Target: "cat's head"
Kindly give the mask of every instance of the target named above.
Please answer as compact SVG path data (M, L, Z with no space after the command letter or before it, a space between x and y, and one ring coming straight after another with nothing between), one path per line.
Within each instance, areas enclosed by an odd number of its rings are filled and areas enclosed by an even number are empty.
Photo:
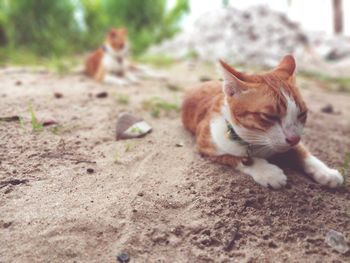
M125 28L119 28L117 29L113 28L107 33L105 41L106 45L110 48L115 52L119 52L125 50L127 45L127 32Z
M260 145L265 147L267 151L276 152L284 152L299 143L307 117L307 108L296 86L295 79L295 72L296 64L293 56L287 55L282 60L278 66L273 70L264 74L250 75L237 71L222 61L220 61L223 74L223 91L225 95L225 99L224 114L239 136L245 141L255 145Z

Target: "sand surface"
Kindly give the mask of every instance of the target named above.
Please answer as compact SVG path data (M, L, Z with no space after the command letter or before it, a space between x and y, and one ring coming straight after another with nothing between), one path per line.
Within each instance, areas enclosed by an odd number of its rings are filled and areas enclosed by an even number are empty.
M350 241L350 184L337 190L330 190L318 185L304 175L288 170L288 186L280 190L272 190L260 187L249 177L227 167L209 162L196 153L193 139L182 127L178 112L161 113L156 119L143 106L143 101L155 97L161 97L167 101L180 104L185 88L197 82L203 73L201 67L190 70L184 65L177 65L167 71L170 83L175 83L176 87L170 87L163 81L145 80L140 86L118 87L98 84L80 75L59 76L52 73L10 69L0 71L0 116L21 115L23 122L0 122L0 262L116 262L116 255L122 251L129 252L131 262L350 262L350 253L344 255L332 250L323 240L330 228L342 232ZM350 150L350 96L343 93L333 93L320 89L317 82L299 79L299 84L311 111L304 140L316 155L333 167L340 168ZM125 110L142 117L153 126L153 132L144 138L124 141L115 141L115 126L118 113ZM32 132L28 106L31 105L38 118L53 118L59 122L59 127L48 126L42 132ZM328 103L332 103L339 114L326 114L319 110ZM96 98L96 94L103 91L108 93L107 98ZM128 103L122 102L121 94L130 99ZM64 96L58 99L53 96L57 91Z

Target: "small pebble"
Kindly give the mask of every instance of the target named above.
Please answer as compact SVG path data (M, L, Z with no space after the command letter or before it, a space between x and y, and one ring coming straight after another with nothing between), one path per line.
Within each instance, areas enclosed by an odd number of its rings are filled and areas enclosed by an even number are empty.
M121 262L119 263L124 263L129 262L129 257L128 253L124 252L122 252L118 254L117 257L117 261Z
M94 173L94 169L92 168L88 168L87 171L87 173L91 174Z
M246 166L250 166L253 165L253 159L249 157L246 157L242 159L242 164Z
M332 105L330 104L328 104L325 106L320 110L324 113L326 113L330 114L334 113L334 109Z
M126 112L123 112L119 114L116 127L116 140L139 138L144 136L152 131L152 127L141 118Z
M167 88L172 91L178 91L182 89L178 86L173 84L167 84Z
M247 188L243 190L242 193L247 194L251 193L250 192L250 189Z
M46 126L57 125L58 123L58 121L52 118L47 118L49 119L41 120L42 125L46 127Z
M201 82L205 82L213 80L209 77L207 76L201 76L200 79Z
M17 86L22 85L22 81L18 80L15 82L15 86L16 84Z
M183 147L184 145L181 141L180 143L176 143L175 146L178 147Z
M59 92L54 92L54 97L58 99L62 98L63 96L63 94Z
M108 95L108 93L104 91L102 92L100 92L96 94L96 97L99 98L106 98Z
M11 226L13 223L14 222L9 221L11 222L4 222L3 224L3 228L7 228Z
M326 235L325 240L325 242L335 250L340 253L344 254L348 252L350 248L349 247L347 243L343 234L334 230L330 230Z
M4 117L0 117L0 121L10 122L13 121L20 121L20 117L16 115L12 116Z

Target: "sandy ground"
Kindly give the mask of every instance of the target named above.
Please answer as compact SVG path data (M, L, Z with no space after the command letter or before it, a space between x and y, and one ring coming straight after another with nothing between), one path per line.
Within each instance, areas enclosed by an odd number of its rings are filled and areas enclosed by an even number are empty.
M250 178L227 167L212 163L200 157L195 151L193 138L182 128L178 112L171 112L154 119L142 106L142 101L157 96L179 104L183 95L183 90L170 90L165 82L146 80L142 85L124 88L98 84L80 75L59 76L44 72L36 73L18 70L0 70L0 116L20 115L24 118L22 124L15 122L0 122L0 262L116 262L116 255L122 251L129 252L131 262L350 262L350 254L341 255L325 244L324 237L331 228L341 232L350 240L350 184L337 190L330 190L316 184L304 175L286 170L289 179L287 187L278 191L262 188ZM350 95L330 93L319 88L316 82L303 80L299 82L311 112L304 140L314 153L333 167L341 167L345 157L350 151ZM118 113L126 110L145 118L155 130L144 138L125 141L115 141L115 126ZM203 73L200 69L190 70L180 65L168 70L169 81L182 88L196 82ZM47 127L41 132L31 132L29 104L39 118L50 116L60 122L59 128ZM332 103L339 114L324 114L320 110L326 103ZM107 91L107 98L95 98L96 92ZM120 94L129 96L129 104L121 103ZM61 92L64 98L54 98L54 92Z

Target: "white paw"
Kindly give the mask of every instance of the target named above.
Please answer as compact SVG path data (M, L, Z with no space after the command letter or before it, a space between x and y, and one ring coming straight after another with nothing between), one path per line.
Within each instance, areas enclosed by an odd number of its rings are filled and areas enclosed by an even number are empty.
M122 86L128 86L132 83L128 81L123 79L124 80L120 80L118 84L117 82L117 85Z
M272 165L268 165L270 166L266 167L267 169L262 170L255 174L252 174L253 179L259 184L265 187L271 186L272 188L277 189L282 187L286 185L287 181L287 177L286 176L282 170L276 166Z
M139 84L140 83L139 79L135 78L129 78L129 83L132 84Z
M328 167L318 159L316 157L312 156L305 161L305 172L311 176L312 176L315 181L322 185L328 186L334 188L339 186L343 184L344 180L344 179L338 170L332 169Z
M327 169L318 170L311 174L315 181L322 185L325 185L334 188L339 186L342 185L344 180L342 176L339 171L327 167Z
M125 75L125 79L130 85L135 84L139 84L140 81L139 80L137 76L133 74L128 73Z

